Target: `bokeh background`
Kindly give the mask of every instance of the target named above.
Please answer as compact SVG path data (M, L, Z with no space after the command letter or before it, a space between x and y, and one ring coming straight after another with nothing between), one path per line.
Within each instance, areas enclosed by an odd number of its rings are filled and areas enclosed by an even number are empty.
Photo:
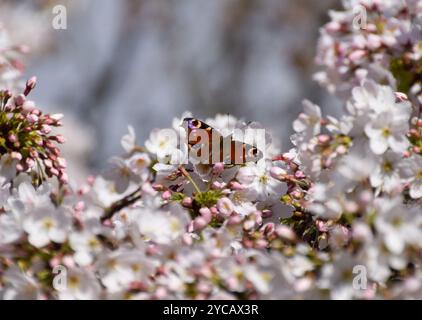
M230 113L237 117L260 122L281 140L284 151L288 149L292 121L302 109L302 99L307 98L318 104L329 114L338 114L340 105L312 80L312 74L317 70L314 61L319 28L328 19L327 12L339 6L339 0L92 0L44 1L36 0L0 0L0 19L10 32L14 42L28 44L33 50L26 60L26 76L37 75L38 86L31 96L44 110L65 113L64 133L68 140L65 151L70 167L71 179L84 179L89 172L97 173L107 165L107 160L113 155L120 153L120 137L127 132L127 124L133 124L140 142L146 139L153 128L170 126L172 118L189 109L200 119L220 113ZM59 4L67 7L67 30L53 30L52 25L52 7Z

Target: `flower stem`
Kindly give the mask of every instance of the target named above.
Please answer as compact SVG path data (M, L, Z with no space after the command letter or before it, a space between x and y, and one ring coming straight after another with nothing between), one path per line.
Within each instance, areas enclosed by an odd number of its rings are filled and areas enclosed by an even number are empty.
M194 181L191 176L182 165L178 167L180 168L179 169L186 178L190 181L197 192L198 194L202 193L198 186L197 185Z

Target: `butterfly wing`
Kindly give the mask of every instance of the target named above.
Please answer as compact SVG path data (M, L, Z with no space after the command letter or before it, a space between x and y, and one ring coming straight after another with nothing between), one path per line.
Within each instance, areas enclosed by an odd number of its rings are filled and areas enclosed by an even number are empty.
M219 147L222 143L223 139L222 135L215 129L210 126L204 122L194 118L185 118L183 121L183 126L185 127L187 134L187 140L189 152L189 156L192 161L192 159L196 162L200 162L204 164L209 164L214 163L221 162L221 157ZM205 158L207 159L203 159L202 154L203 149L208 151L208 157Z
M223 162L227 164L237 165L242 164L249 162L258 162L263 156L262 152L256 147L233 139L231 135L225 138L223 143L229 144L230 148L222 149L224 150L223 157Z
M220 162L233 165L243 164L247 162L258 162L263 156L262 152L254 146L238 141L236 141L232 135L224 137L215 129L204 122L194 118L185 118L183 121L183 125L186 129L188 136L188 145L189 151L194 150L194 152L189 152L189 157L194 158L197 162L201 157L201 151L205 148L208 150L209 158L207 159L209 164ZM201 134L199 134L199 130L203 130ZM202 134L206 131L206 135Z

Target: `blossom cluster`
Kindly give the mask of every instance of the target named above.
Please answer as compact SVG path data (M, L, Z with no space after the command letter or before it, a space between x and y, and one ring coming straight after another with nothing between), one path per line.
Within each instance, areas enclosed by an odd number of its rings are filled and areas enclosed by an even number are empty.
M422 271L420 267L422 255L422 121L419 117L418 82L416 55L422 43L417 36L401 41L404 30L419 30L419 2L408 0L404 11L400 1L344 1L346 12L332 14L333 21L322 29L319 57L324 61L325 84L338 93L345 88L344 114L338 118L323 115L319 107L308 100L304 102L304 110L293 123L292 149L285 153L277 147L276 138L268 136L262 160L240 164L176 164L170 159L180 156L157 128L144 143L138 143L134 127L121 139L123 155L112 158L109 167L103 175L88 177L83 185L69 184L58 145L64 141L60 135L51 133L51 127L60 126L60 116L44 114L26 97L35 85L35 79L30 79L22 95L13 95L6 89L1 90L0 130L0 298L8 299L327 299L420 298L422 293ZM219 115L204 121L224 135L246 124L237 118ZM368 11L368 29L352 30L352 5L362 4ZM396 86L406 78L393 62L404 55L412 61L411 69L406 69L412 76L411 84ZM187 113L175 119L169 129L179 134L182 120L192 116ZM373 67L392 78L392 82L385 82L371 72ZM374 46L375 34L381 44ZM356 74L357 68L368 71Z
M122 138L125 156L113 158L110 170L102 177L90 178L85 185L73 190L68 184L58 189L47 183L35 188L28 179L13 179L4 184L2 202L3 213L0 218L3 279L3 298L140 298L144 299L181 298L245 298L272 297L274 280L284 281L282 256L266 254L272 247L276 251L288 250L297 243L297 237L289 227L278 225L279 218L291 216L292 209L280 202L279 197L286 192L286 184L273 176L284 166L266 159L261 163L227 169L220 163L209 167L168 165L157 162L157 155L164 145L153 132L143 148L135 144L134 132L131 128L129 134ZM59 265L66 267L67 284L63 290L54 287L54 268ZM290 292L284 284L280 299ZM303 246L302 255L308 249Z
M9 90L0 91L0 154L2 155L3 175L9 176L13 176L22 172L30 172L37 184L48 177L55 176L59 179L61 183L67 183L68 178L65 171L66 167L66 162L64 158L60 157L60 150L56 145L64 142L64 138L59 134L52 134L53 128L61 126L62 114L43 114L33 101L27 99L27 97L36 84L36 78L34 77L27 81L23 94L13 96Z
M17 81L22 74L24 69L23 63L21 62L21 58L23 54L27 53L28 49L26 46L20 45L14 45L11 41L9 35L3 26L0 23L0 88L10 88L14 89L18 85Z
M349 97L354 86L358 86L363 79L371 79L382 84L387 84L399 91L416 96L421 93L421 70L420 66L422 51L421 45L422 35L422 6L419 0L399 0L395 1L383 0L343 0L344 11L330 11L331 21L322 28L318 47L317 64L323 67L323 70L315 75L315 79L331 92L343 97Z

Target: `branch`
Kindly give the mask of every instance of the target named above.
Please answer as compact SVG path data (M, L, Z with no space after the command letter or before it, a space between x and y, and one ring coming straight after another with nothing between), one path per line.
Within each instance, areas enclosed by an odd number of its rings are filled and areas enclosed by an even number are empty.
M139 192L141 191L141 187L135 190L135 191L123 198L115 202L109 207L104 210L105 214L101 219L102 223L104 221L112 218L116 212L120 211L120 210L133 204L140 199L141 199L141 195Z

